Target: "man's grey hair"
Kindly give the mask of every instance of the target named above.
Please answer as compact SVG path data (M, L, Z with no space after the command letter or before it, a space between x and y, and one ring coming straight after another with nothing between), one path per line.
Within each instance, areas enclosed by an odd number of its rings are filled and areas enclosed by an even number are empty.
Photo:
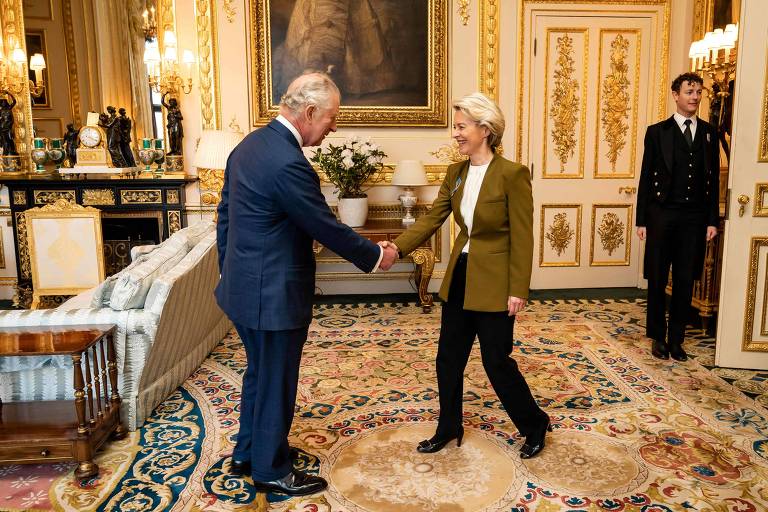
M285 107L295 114L300 114L307 106L312 105L321 110L325 110L330 106L331 100L334 95L340 95L339 89L330 77L324 73L318 72L310 72L302 75L293 80L289 86L287 91L281 98L280 105Z

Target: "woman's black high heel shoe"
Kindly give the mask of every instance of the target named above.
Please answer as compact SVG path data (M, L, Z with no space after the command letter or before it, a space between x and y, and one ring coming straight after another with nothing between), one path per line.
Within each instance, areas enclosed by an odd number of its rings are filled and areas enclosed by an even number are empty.
M461 426L456 436L444 439L436 439L436 435L430 439L421 441L417 447L417 451L421 453L434 453L439 451L445 447L450 442L455 439L457 440L457 447L461 446L464 433L464 428Z
M545 445L545 437L547 432L552 432L551 419L547 417L546 421L542 427L534 431L526 437L525 445L520 449L521 459L529 459L535 456L540 452L541 452Z

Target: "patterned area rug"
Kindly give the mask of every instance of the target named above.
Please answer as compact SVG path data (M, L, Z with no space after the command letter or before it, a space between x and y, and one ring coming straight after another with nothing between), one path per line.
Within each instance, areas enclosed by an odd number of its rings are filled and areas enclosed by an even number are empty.
M541 456L524 462L518 455L521 440L488 383L476 346L466 371L464 405L465 440L460 448L453 445L436 454L422 455L413 450L418 441L432 435L438 411L434 367L440 308L428 315L412 304L318 305L304 354L296 416L290 442L302 451L297 466L328 478L330 489L321 495L290 499L270 494L270 510L313 512L348 511L557 511L561 510L658 511L768 511L768 391L764 373L707 368L713 361L712 339L692 332L687 348L694 358L686 363L653 360L643 334L644 300L564 300L535 302L517 319L514 354L538 400L552 418L554 429ZM228 459L238 427L237 403L246 356L235 333L227 336L195 374L157 409L145 427L119 442L112 443L97 459L102 474L88 482L74 482L71 465L0 466L0 510L131 511L253 511L254 490L250 479L228 476Z

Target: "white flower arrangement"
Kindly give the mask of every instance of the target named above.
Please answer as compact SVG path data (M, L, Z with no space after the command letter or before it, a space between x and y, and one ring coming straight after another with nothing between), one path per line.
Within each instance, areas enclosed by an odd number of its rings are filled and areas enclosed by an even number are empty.
M354 198L367 197L362 187L366 184L372 184L381 180L383 168L388 167L381 162L387 155L374 143L369 140L362 141L354 134L341 145L328 144L325 148L318 148L310 159L314 163L324 172L328 179L337 189L339 198Z

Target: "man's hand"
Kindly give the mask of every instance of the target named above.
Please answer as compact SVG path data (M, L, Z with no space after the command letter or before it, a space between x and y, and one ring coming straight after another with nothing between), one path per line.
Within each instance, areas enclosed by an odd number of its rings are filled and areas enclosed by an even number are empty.
M706 239L707 243L713 239L717 236L718 232L717 227L713 226L707 226Z
M508 296L508 316L512 316L517 314L519 312L525 307L526 303L526 299L516 297L512 296Z
M645 240L646 238L646 227L638 227L637 230L637 234L640 240Z
M384 253L379 267L385 271L389 270L397 259L398 257L398 251L396 245L390 242L382 241L377 244L382 247L384 251Z

